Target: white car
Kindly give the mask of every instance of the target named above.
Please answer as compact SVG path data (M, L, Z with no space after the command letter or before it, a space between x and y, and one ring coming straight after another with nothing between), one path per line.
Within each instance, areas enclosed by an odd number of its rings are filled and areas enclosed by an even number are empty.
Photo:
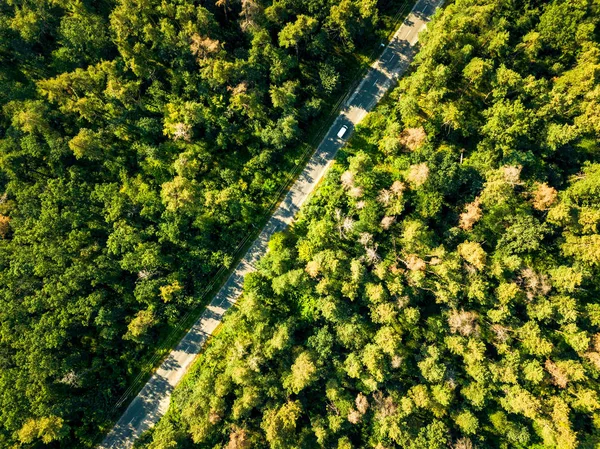
M342 138L344 136L348 129L348 127L347 125L343 125L339 130L337 134L337 135L338 138Z

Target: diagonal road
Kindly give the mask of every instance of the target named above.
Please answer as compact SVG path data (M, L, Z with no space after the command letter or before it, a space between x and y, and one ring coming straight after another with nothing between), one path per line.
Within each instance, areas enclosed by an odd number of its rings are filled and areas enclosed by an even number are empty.
M355 127L378 102L406 69L414 56L418 35L443 0L419 0L405 20L379 58L372 66L350 98L300 175L243 258L202 315L160 366L129 406L98 449L119 449L130 448L139 436L154 425L167 411L172 390L179 382L202 349L204 343L221 321L225 313L241 295L244 276L254 270L255 263L267 252L267 244L272 235L283 230L292 222L295 215L328 169L338 151L349 137ZM336 135L343 125L349 128L341 140Z

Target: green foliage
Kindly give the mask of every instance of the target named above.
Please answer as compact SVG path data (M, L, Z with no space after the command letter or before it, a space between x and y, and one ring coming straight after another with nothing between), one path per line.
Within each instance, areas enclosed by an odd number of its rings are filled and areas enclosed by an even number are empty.
M220 269L229 268L240 240L259 225L281 186L302 156L316 124L325 119L342 82L349 79L358 59L349 52L354 48L369 54L378 38L375 27L381 6L397 12L398 2L346 1L352 16L336 16L336 26L350 30L343 43L330 26L335 1L278 1L107 0L0 1L0 447L92 447L114 417L113 405L154 355L153 348L165 339L187 312L204 304L199 299ZM288 276L291 261L281 255L278 281L255 279L262 289L284 295L302 288L308 276L301 269ZM301 356L289 382L294 392L315 383L321 366L309 364ZM181 433L157 433L157 447L171 447ZM259 399L248 389L236 409L241 414ZM231 437L241 447L254 438L241 427ZM307 316L316 309L315 300L298 297ZM270 350L288 349L284 333Z
M289 232L274 237L257 273L247 278L242 301L174 394L172 407L155 432L178 435L177 444L229 448L241 429L257 447L494 448L592 448L599 442L600 295L600 166L597 149L598 79L598 3L570 0L510 2L502 0L456 0L430 23L411 73L379 108L367 118ZM359 13L347 2L338 2L326 26L343 38L353 27L335 25L338 18Z

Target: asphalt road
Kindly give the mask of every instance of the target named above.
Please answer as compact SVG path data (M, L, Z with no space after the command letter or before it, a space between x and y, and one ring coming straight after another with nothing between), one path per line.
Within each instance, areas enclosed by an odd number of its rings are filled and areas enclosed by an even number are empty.
M99 447L105 449L130 448L139 436L154 425L167 411L172 390L179 382L202 349L204 343L221 321L225 313L241 295L244 276L254 270L255 263L267 252L267 244L272 235L286 228L293 220L294 216L326 172L338 151L351 135L355 125L360 122L404 72L413 58L418 35L443 0L419 0L396 33L377 61L373 65L352 95L300 175L248 251L202 315L161 365L134 399ZM341 140L336 136L343 124L349 128Z

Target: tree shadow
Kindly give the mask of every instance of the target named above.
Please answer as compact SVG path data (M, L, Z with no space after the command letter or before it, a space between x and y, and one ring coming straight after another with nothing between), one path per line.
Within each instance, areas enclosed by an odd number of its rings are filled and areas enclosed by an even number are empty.
M155 375L151 379L144 387L140 393L136 396L112 430L102 443L100 449L120 449L130 447L137 438L157 422L164 415L160 408L160 400L166 396L170 396L173 388L165 377Z

